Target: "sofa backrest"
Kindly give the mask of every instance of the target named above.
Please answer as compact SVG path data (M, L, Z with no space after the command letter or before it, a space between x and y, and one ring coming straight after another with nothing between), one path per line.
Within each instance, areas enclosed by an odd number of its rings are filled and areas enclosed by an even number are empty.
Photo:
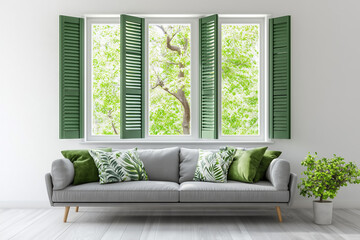
M150 180L155 181L169 181L173 182L182 183L188 181L193 181L194 175L198 160L199 154L199 149L191 149L187 148L171 147L172 148L154 149L138 149L140 159L143 161L146 171ZM211 149L210 151L214 152L218 151L218 149ZM243 148L237 148L240 149L245 149Z
M143 161L145 169L148 175L149 180L156 181L164 181L179 182L179 147L170 147L172 148L154 149L148 149L138 150L139 154L139 158Z

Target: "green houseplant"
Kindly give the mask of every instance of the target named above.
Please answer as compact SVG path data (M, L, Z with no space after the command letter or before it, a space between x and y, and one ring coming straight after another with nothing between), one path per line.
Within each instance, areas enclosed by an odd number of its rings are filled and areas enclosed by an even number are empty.
M308 154L304 161L301 162L301 165L306 167L306 169L302 174L306 176L305 178L300 178L301 182L297 185L300 190L300 195L307 197L314 197L320 199L313 202L314 214L314 221L318 224L331 224L332 218L332 213L333 205L332 201L327 201L327 199L334 199L336 196L340 188L349 184L356 184L360 183L360 172L356 165L351 162L346 163L342 157L337 156L334 154L332 158L318 158L316 151L314 155Z

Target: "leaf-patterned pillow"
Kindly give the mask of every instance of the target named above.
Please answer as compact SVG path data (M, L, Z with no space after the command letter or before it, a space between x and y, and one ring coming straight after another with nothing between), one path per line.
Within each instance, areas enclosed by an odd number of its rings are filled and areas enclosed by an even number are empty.
M228 147L229 148L220 149L220 151L215 153L211 152L212 151L199 150L199 157L193 180L195 181L218 182L222 183L227 182L227 178L228 170L233 160L233 158L236 152L236 149Z
M90 155L92 156L94 160L99 172L100 184L127 181L148 180L148 177L144 167L144 163L140 160L136 147L135 149L120 151L110 152L106 152L99 150L89 150Z

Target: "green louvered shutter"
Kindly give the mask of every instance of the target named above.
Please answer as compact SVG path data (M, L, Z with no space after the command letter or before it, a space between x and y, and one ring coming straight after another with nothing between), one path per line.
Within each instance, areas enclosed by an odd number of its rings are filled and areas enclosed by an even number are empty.
M121 99L120 103L121 115L120 137L124 139L133 138L143 138L145 133L144 128L144 105L145 101L144 96L145 89L144 74L145 66L144 62L145 58L144 51L144 20L145 19L126 15L121 15L120 23L121 39L121 57L120 61L121 67L121 89L120 91Z
M83 138L83 121L84 123L83 114L83 93L84 71L83 73L84 65L84 28L83 19L79 18L64 16L60 16L59 20L60 52L59 64L60 100L60 111L59 115L60 121L60 139Z
M269 116L270 134L270 138L277 139L290 139L291 135L290 131L291 127L290 122L290 85L291 71L290 38L290 16L286 16L284 17L270 19L269 26L269 65L270 95L270 112Z
M218 65L218 15L212 15L212 16L201 18L199 23L200 51L200 137L204 139L218 139Z

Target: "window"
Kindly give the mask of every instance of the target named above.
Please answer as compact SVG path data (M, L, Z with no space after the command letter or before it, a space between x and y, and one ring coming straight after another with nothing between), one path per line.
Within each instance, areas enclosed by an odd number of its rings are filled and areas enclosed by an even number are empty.
M221 103L219 104L221 109L220 126L219 126L221 133L219 138L225 140L262 141L267 138L266 133L266 88L265 84L266 80L265 73L265 45L264 41L265 29L265 19L261 18L235 18L225 17L220 19L221 43L220 54L221 58L220 62L221 70Z
M149 100L148 104L149 122L149 128L148 132L149 136L161 136L190 135L191 131L191 42L191 24L168 24L158 23L158 24L148 24L148 58L149 80Z
M157 18L147 17L145 21L145 74L145 140L199 140L199 101L199 18ZM265 53L264 48L265 18L238 18L220 17L218 28L218 71L219 78L217 90L219 103L217 121L219 136L220 140L266 140L265 101ZM121 74L120 63L121 48L120 43L120 18L86 18L86 25L86 64L87 109L86 114L86 140L117 141L120 135L121 117L120 78Z
M264 56L262 37L264 30L264 22L258 19L224 19L221 23L221 121L221 136L235 136L252 137L260 140L264 132L264 94L264 71L263 62Z
M147 77L146 120L145 137L149 140L162 140L166 139L181 140L194 140L198 139L198 125L197 88L198 69L196 46L194 46L198 40L198 20L190 18L146 18L147 65Z
M119 135L120 127L120 41L120 27L118 19L98 19L94 18L87 21L88 29L88 51L90 53L88 59L88 74L87 76L90 89L89 94L91 98L88 106L91 110L91 117L89 124L90 136L115 136Z
M146 19L140 17L125 15L118 17L94 18L84 18L65 16L59 16L59 94L60 98L59 115L59 139L79 139L85 136L85 140L116 141L120 138L144 138L148 140L160 139L165 142L172 139L183 140L215 139L235 141L263 141L269 138L280 139L291 139L291 99L290 95L291 65L291 16L272 18L267 22L267 15L236 16L224 15L214 15L203 17L171 17L165 16L156 18L148 15ZM269 57L264 54L268 45ZM84 85L86 89L86 94L84 99ZM86 32L84 37L84 21Z

